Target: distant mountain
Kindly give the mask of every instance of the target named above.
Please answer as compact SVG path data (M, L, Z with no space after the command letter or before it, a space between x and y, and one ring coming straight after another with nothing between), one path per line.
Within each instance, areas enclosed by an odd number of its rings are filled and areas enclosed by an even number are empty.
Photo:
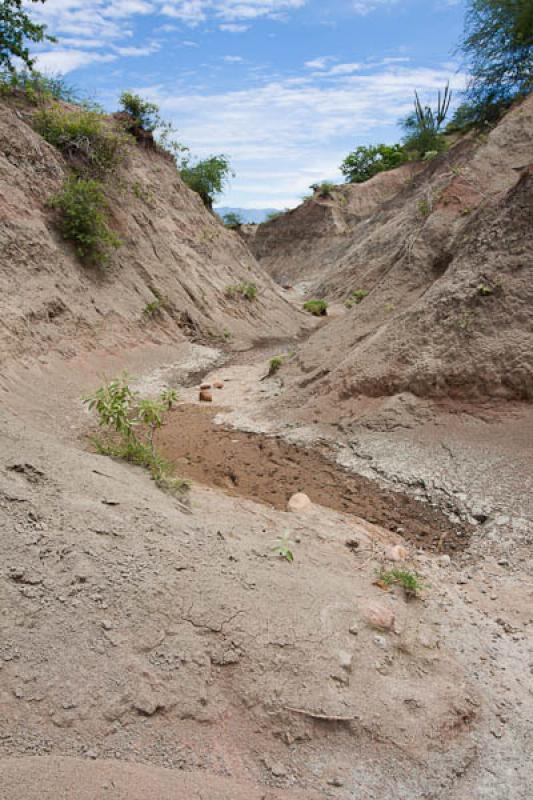
M258 224L264 222L267 217L270 213L278 212L278 209L271 208L259 209L250 209L230 207L219 207L214 210L221 217L228 213L234 213L239 215L239 216L245 224Z

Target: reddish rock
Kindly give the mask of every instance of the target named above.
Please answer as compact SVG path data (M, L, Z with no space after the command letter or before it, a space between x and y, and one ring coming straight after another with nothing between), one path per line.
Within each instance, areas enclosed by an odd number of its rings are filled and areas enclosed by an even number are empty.
M212 396L211 392L205 389L201 389L199 393L199 401L204 402L212 402Z

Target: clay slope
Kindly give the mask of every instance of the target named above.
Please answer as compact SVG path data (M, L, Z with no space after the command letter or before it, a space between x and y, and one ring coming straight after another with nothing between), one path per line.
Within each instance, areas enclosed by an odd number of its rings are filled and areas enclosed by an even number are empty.
M530 164L533 159L533 95L527 101L509 113L487 137L464 139L426 167L393 198L350 230L344 254L312 282L315 293L342 300L359 288L369 292L365 300L312 336L293 365L289 394L301 402L302 394L344 399L359 395L381 396L407 391L420 396L450 396L473 399L495 396L530 400L533 394L533 297L531 286L533 255L533 181Z
M298 207L270 221L257 226L244 226L242 232L252 251L266 272L278 282L284 284L311 283L319 281L323 273L340 261L353 243L353 236L359 222L377 211L384 202L393 197L406 185L421 168L420 164L410 164L390 172L384 173L359 186L338 186L331 195L323 196L317 193Z
M172 161L155 151L132 145L120 174L111 180L108 193L112 214L111 225L123 242L109 267L101 271L81 265L72 246L61 238L54 224L54 212L46 206L49 198L58 191L69 171L62 155L34 132L31 125L33 109L21 101L3 100L0 105L0 303L1 314L0 359L56 351L69 356L85 348L131 344L145 340L175 342L189 336L247 342L266 336L274 329L282 336L294 334L299 328L298 316L282 297L273 283L259 268L239 236L223 227L217 217L207 212L198 196L182 183ZM259 296L255 302L225 298L225 286L242 282L256 282ZM163 312L154 320L147 320L142 310L159 295L165 299Z

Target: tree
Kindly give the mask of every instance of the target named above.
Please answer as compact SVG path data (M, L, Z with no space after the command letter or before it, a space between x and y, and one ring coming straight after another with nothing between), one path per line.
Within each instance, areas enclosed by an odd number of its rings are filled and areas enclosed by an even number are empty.
M467 92L467 99L473 105L493 105L500 101L504 104L518 94L528 93L533 87L533 3L529 0L470 0L466 14L464 35L459 49L466 58L466 66L472 77Z
M188 161L183 164L180 171L182 179L188 186L199 194L207 208L212 210L214 201L223 191L229 179L233 174L228 158L222 154L198 161L195 165Z
M242 216L237 212L228 212L223 215L223 220L225 227L232 229L237 229L241 227L244 223Z
M12 58L20 58L30 71L34 64L34 59L32 59L26 41L37 43L47 40L56 41L53 37L46 35L46 26L32 22L30 16L23 8L23 0L2 0L0 7L0 68L6 69L12 73L15 69ZM47 0L30 0L35 3L39 2L43 3Z
M346 183L363 183L380 172L392 169L399 166L407 160L403 147L398 144L391 145L380 144L373 146L360 146L346 157L340 167L341 172L345 175Z

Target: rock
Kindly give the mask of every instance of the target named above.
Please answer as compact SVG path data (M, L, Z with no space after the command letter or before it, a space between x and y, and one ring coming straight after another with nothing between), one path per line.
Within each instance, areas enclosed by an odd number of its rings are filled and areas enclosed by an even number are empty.
M112 629L113 626L110 620L105 619L101 621L101 626L104 630L109 631Z
M288 511L292 512L297 513L308 510L312 505L310 498L304 493L296 493L289 499L287 507Z
M349 629L349 633L353 635L358 635L359 631L359 629L357 625L356 624L352 624Z
M211 384L209 383L202 383L200 386L200 390L207 390L211 389Z
M213 384L213 388L218 389L223 389L224 387L224 383L221 381L214 381Z
M203 389L201 389L199 393L199 401L202 402L212 402L212 395L210 391Z
M375 645L382 649L386 649L388 646L387 640L382 636L376 635L373 639Z
M437 562L440 566L445 568L450 566L451 562L451 559L449 555L441 555L437 560Z
M352 654L342 650L339 654L339 662L341 667L348 672L352 672L352 666L353 658Z
M388 549L386 554L386 558L391 561L396 562L400 562L405 560L408 556L408 551L404 546L400 545L396 545Z
M384 606L375 604L377 605L367 607L364 615L365 619L369 625L377 629L385 631L390 631L393 629L395 621L395 615L393 610Z

